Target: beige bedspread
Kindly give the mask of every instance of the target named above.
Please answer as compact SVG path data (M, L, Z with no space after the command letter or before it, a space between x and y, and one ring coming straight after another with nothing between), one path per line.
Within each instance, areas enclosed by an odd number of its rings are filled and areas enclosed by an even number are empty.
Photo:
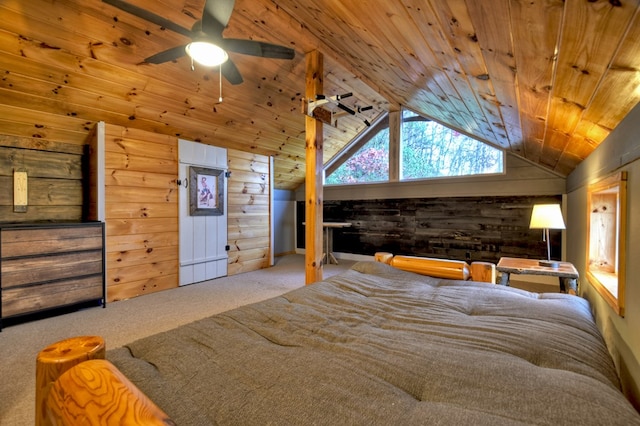
M107 357L180 425L236 424L373 425L478 425L525 424L558 425L640 425L640 416L621 394L614 367L585 300L565 294L537 294L490 284L437 279L400 271L378 262L361 262L343 274L269 300L216 315L108 352Z

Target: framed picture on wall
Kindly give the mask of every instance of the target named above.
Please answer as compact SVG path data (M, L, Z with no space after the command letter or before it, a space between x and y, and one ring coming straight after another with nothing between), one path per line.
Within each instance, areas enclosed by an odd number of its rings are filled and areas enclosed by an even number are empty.
M195 216L219 216L224 214L224 170L191 166L189 169L189 197L190 215Z

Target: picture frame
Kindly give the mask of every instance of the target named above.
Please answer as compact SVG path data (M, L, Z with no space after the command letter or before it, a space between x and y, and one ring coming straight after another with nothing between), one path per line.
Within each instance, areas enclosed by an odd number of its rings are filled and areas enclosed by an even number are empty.
M219 169L189 166L189 201L190 215L195 216L220 216L224 214L224 170Z

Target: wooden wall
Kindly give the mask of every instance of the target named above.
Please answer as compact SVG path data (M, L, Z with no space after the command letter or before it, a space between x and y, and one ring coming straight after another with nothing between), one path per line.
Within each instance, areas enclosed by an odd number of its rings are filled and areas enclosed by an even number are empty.
M231 176L228 182L228 238L230 247L228 275L269 267L270 254L270 196L272 189L270 185L270 177L269 157L235 150L228 150L228 159Z
M106 271L108 301L121 300L178 286L178 198L176 181L178 173L178 138L128 127L107 124L105 147ZM0 222L77 221L85 219L88 200L85 191L89 173L86 166L85 144L50 141L39 138L7 135L0 137ZM228 213L229 275L255 270L269 266L270 248L270 178L269 157L231 149L227 152L231 177L228 181ZM27 213L13 213L13 168L26 168L29 176L29 205Z
M496 263L502 256L540 258L546 258L546 246L541 239L541 231L528 229L532 205L536 203L561 203L561 196L509 196L505 197L449 197L367 200L330 200L324 202L324 222L351 222L353 227L334 230L334 252L372 255L377 251L387 251L396 254L412 255L472 261L481 260ZM561 232L551 230L552 258L560 259L561 254ZM297 202L298 222L304 218L304 202ZM303 226L298 223L298 236L304 236ZM304 240L299 238L298 247L304 249Z
M528 226L531 209L534 202L561 202L561 194L565 193L566 183L564 179L532 163L506 153L504 174L354 185L326 186L324 193L324 221L353 221L354 227L334 231L334 249L338 252L372 255L377 251L389 251L399 254L409 254L465 260L483 260L495 262L502 256L546 257L546 245L541 242L541 231L529 231ZM304 195L299 190L296 194L297 206L297 248L304 248L304 230L300 222L304 214ZM561 232L552 232L553 253L558 259L561 255Z
M0 222L8 223L17 222L60 221L80 221L83 217L83 145L43 140L39 138L8 135L0 135ZM13 173L15 169L25 169L28 174L28 204L27 211L23 213L13 212Z
M567 204L568 208L567 227L567 260L574 263L582 277L586 277L588 248L587 236L588 200L588 186L615 172L626 171L628 175L627 191L626 228L626 234L619 236L626 241L626 262L625 269L619 272L626 275L625 288L626 315L622 318L609 305L587 279L581 278L581 296L589 301L597 323L612 354L622 382L622 388L636 408L640 412L640 320L640 263L637 259L640 246L640 182L640 143L638 137L640 130L640 105L634 108L631 113L609 136L567 179Z
M178 196L176 181L178 173L178 138L114 125L107 125L106 156L106 200L107 270L108 300L119 300L178 286L179 239ZM269 157L228 149L228 163L231 176L228 180L228 215L229 275L260 269L269 266Z
M178 149L177 138L114 125L105 125L105 211L106 233L106 276L108 301L121 300L178 286L178 189L176 182L178 171Z

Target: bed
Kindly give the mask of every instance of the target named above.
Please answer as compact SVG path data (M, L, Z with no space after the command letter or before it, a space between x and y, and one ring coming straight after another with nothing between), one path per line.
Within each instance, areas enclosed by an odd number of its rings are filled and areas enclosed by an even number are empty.
M91 414L110 421L121 415L137 419L128 424L154 424L144 416L153 417L158 424L198 425L221 424L302 424L503 425L521 424L640 425L640 415L621 393L615 367L594 321L587 300L572 295L555 293L538 294L489 283L431 277L405 271L380 262L360 262L344 273L265 301L231 310L105 352L108 363L102 360L86 361L71 368L49 386L45 413L57 424L74 423ZM109 372L92 373L91 362L106 364ZM123 395L133 386L133 404L125 408ZM99 398L98 409L91 404L92 398Z

